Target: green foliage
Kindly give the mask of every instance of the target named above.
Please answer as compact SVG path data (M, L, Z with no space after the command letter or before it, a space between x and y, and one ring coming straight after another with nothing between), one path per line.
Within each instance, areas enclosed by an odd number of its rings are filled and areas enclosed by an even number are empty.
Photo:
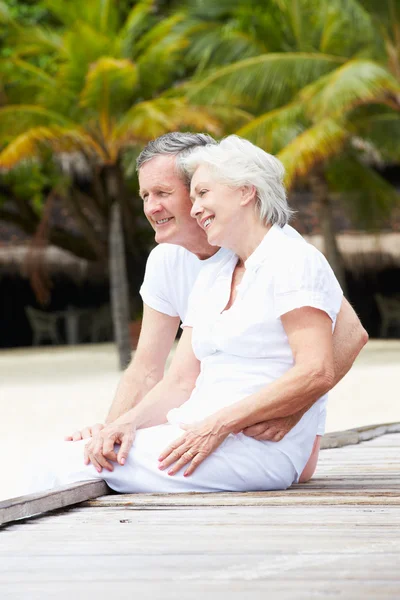
M133 163L123 155L133 156L146 140L175 128L207 129L216 135L235 131L282 158L286 165L291 186L317 166L329 169L339 155L350 156L352 168L368 169L365 159L399 161L398 139L400 131L400 13L395 1L341 0L209 0L165 1L145 0L117 2L113 0L44 0L29 5L40 11L25 19L16 11L17 2L0 3L0 20L8 24L6 41L13 53L0 64L8 108L0 111L0 139L4 147L0 162L9 166L31 155L40 157L42 152L83 152L91 164ZM370 185L383 189L371 170ZM335 166L327 179L334 190ZM385 205L377 200L376 207Z
M339 193L345 201L346 208L356 223L369 230L378 230L390 215L393 209L399 202L399 195L394 188L375 171L362 163L354 152L349 152L344 156L338 156L327 165L326 174L329 183L332 190Z
M40 218L45 204L46 198L50 190L56 186L61 187L64 181L54 163L50 158L40 163L31 161L21 163L14 169L10 171L2 173L0 177L0 187L8 191L3 197L3 203L9 202L12 197L16 197L29 205L35 214Z

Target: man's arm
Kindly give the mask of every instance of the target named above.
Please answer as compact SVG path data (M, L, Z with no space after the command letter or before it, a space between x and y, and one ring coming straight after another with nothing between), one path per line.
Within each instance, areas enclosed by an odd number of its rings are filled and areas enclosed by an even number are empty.
M333 387L341 380L350 369L361 350L368 341L368 334L363 327L354 310L346 299L343 298L340 311L337 318L335 329L333 335L333 354L334 372ZM264 422L259 423L244 430L243 433L258 440L265 440L280 441L300 420L303 415L312 405L312 403L296 413L286 417L274 419Z
M180 321L179 317L172 317L155 310L144 304L142 326L136 352L131 362L121 377L117 390L105 423L109 424L138 404L149 391L162 379L167 358L174 342ZM101 423L75 432L65 439L71 441L78 441L95 435L104 427Z
M174 342L180 321L179 317L172 317L155 310L144 304L142 326L137 348L134 357L122 376L106 420L107 425L138 404L147 393L162 379L167 358Z
M361 350L368 341L369 337L367 332L362 325L355 311L347 300L343 298L340 311L337 318L333 338L334 381L333 387L347 374Z
M85 461L87 465L91 461L100 473L103 467L112 471L114 466L109 461L117 461L123 465L134 440L136 429L155 426L165 423L167 419L167 413L172 409L181 406L190 396L200 371L200 363L193 353L191 342L192 328L185 328L180 340L170 367L163 379L134 407L126 412L112 423L108 424L89 441L85 448ZM114 448L115 444L121 445L117 454Z

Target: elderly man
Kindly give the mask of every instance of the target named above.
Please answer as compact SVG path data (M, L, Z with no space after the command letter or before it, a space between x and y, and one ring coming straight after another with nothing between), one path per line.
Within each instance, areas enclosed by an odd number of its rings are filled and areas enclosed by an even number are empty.
M139 156L137 163L141 196L144 204L144 212L155 233L155 240L159 245L150 254L141 293L144 304L142 329L135 356L122 377L106 421L106 425L97 424L77 432L65 439L73 441L93 437L90 447L95 453L100 467L112 470L111 460L115 460L114 444L121 443L126 450L130 444L128 430L114 421L120 416L139 403L145 396L162 378L167 358L176 336L180 321L185 318L190 293L198 274L205 262L218 261L220 250L208 244L205 232L190 215L191 205L188 183L177 165L177 156L188 153L195 147L216 142L206 134L170 133L150 142ZM347 373L368 337L352 308L347 301L343 300L333 337L335 372L334 385ZM250 427L243 433L256 439L278 441L296 425L308 407L288 417L279 418ZM305 481L311 477L317 464L321 436L324 432L319 430L312 454L300 480ZM287 225L284 230L289 237L300 235Z

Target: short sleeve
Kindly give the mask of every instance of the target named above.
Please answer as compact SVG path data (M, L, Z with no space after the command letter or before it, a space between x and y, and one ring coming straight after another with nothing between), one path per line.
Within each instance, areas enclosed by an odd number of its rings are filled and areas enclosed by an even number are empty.
M144 303L151 308L169 316L175 317L179 315L176 309L171 302L169 291L169 287L167 283L168 269L165 258L165 252L162 244L152 250L147 260L144 280L140 289L140 294Z
M284 314L298 308L309 306L326 312L334 324L341 305L343 294L339 284L329 264L323 254L310 244L295 243L279 265L274 278L274 307L276 317L280 317Z

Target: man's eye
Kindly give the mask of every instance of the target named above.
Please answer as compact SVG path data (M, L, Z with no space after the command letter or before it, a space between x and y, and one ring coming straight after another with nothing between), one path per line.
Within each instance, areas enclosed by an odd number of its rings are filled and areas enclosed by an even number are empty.
M199 191L199 196L202 197L206 194L208 190L204 189Z

